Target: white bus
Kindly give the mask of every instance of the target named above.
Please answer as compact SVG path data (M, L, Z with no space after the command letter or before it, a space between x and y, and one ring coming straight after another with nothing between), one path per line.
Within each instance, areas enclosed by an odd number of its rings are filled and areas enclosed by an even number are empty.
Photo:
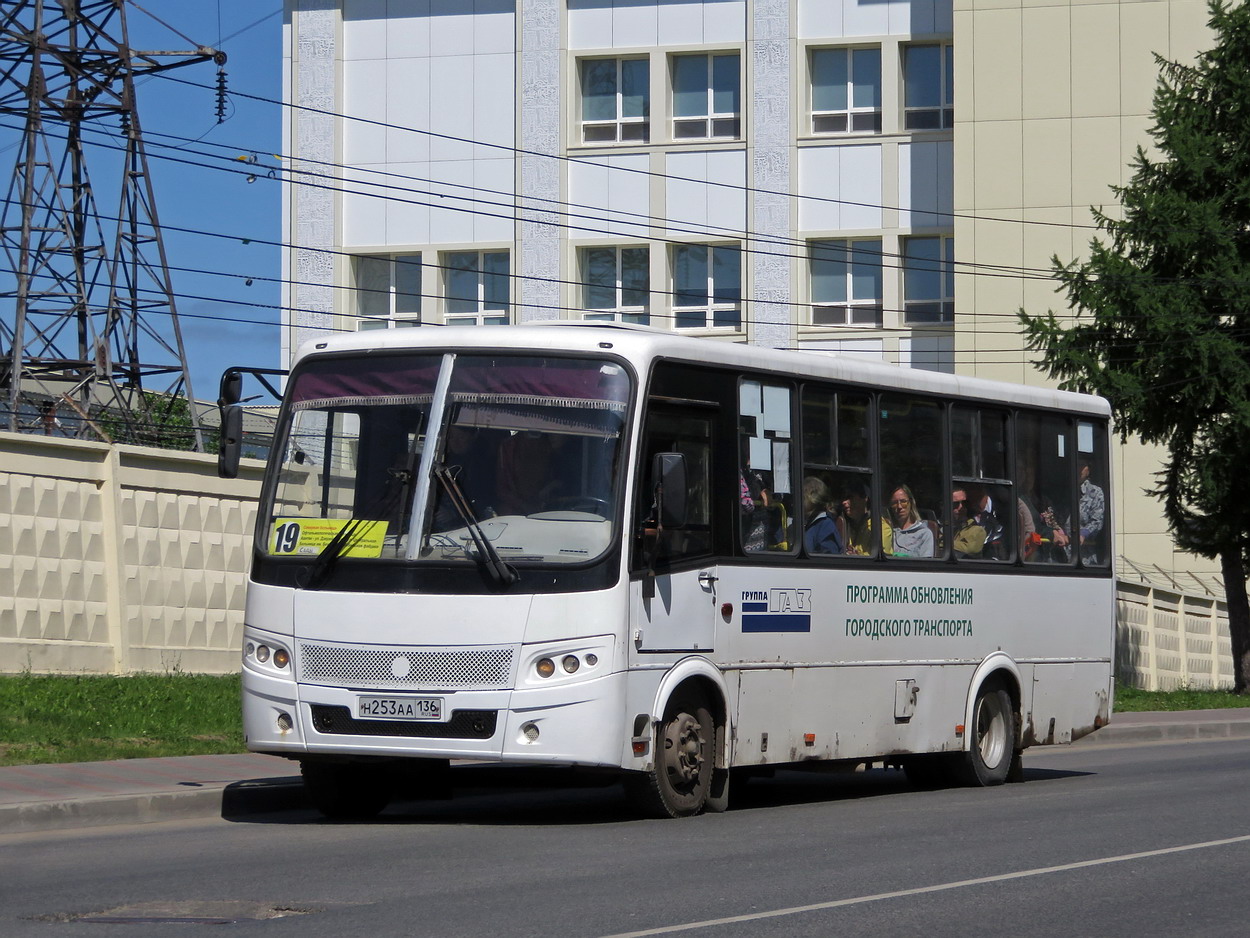
M1022 777L1020 754L1026 746L1070 742L1107 722L1111 707L1114 585L1111 563L1107 404L1099 398L893 367L825 353L775 351L633 327L565 324L483 328L427 328L335 337L303 346L291 370L260 503L245 619L242 708L248 749L299 760L311 800L328 816L369 816L381 810L411 775L446 778L449 760L602 767L620 772L642 810L662 817L726 808L731 771L811 764L899 766L918 784L996 784ZM232 428L242 369L223 377L223 474L238 466Z

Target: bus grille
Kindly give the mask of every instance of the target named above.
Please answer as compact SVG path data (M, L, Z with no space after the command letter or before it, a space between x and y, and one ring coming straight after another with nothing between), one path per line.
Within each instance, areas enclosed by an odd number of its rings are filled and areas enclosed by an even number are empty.
M387 687L447 689L459 688L496 689L510 687L514 652L512 648L480 648L440 651L426 651L403 647L387 648L358 648L301 642L298 674L300 681L350 687Z
M497 710L455 710L446 723L427 722L358 720L352 717L349 708L341 706L312 705L312 724L319 733L338 735L437 738L450 739L490 739L494 734L497 721Z

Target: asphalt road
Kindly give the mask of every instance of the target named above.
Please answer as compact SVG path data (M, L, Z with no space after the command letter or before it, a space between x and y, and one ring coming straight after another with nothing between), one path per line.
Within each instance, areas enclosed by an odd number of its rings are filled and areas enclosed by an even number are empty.
M173 920L187 921L178 934L198 933L197 923L232 922L214 935L387 936L715 936L944 935L1245 936L1250 914L1250 801L1245 795L1250 739L1033 750L1026 756L1026 782L993 789L911 790L899 772L833 776L784 773L736 792L734 811L681 821L639 821L622 806L619 788L554 785L519 789L475 788L446 801L397 806L372 824L333 824L304 813L0 836L0 936L168 935Z

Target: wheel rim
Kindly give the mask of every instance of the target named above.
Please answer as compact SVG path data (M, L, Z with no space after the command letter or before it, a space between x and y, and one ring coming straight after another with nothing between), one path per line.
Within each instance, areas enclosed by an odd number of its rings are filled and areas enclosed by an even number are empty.
M991 693L981 699L977 717L978 746L982 762L988 767L993 768L1000 764L1007 749L1006 716L1002 708L999 695Z
M681 713L668 724L665 730L665 771L672 787L678 791L690 791L699 784L704 762L704 743L701 724L689 713Z

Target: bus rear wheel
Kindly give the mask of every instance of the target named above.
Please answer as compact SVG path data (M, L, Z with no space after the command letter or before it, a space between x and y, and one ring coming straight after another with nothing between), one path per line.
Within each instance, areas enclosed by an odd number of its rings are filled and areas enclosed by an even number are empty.
M300 761L305 790L313 806L325 817L338 820L365 820L376 816L390 803L395 791L396 775L392 766L385 764L320 762L321 761Z
M965 755L962 776L967 785L990 786L1002 784L1007 780L1015 752L1016 722L1012 700L1007 691L996 685L979 689L974 705L969 749Z
M673 818L697 815L706 808L710 792L714 765L714 742L716 729L710 710L700 695L688 694L671 700L657 736L653 770L634 776L630 781L630 794L637 807L648 816Z

